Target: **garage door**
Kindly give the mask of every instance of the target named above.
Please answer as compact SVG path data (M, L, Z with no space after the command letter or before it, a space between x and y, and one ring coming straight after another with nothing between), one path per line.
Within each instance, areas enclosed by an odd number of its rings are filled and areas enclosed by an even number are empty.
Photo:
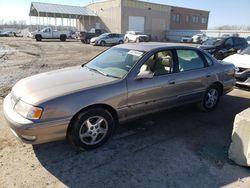
M145 19L144 17L133 16L129 16L129 31L139 31L144 33L144 29Z

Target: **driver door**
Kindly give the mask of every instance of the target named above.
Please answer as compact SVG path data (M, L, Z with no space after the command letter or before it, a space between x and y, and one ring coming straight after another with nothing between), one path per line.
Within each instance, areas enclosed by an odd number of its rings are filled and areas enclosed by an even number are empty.
M174 80L175 80L173 72L173 64L174 66L173 54L169 49L164 51L160 51L150 56L141 67L138 68L133 75L129 77L127 85L128 89L128 114L129 118L135 117L160 110L173 105L176 99L175 90ZM137 79L136 75L143 70L151 71L155 75L151 78Z

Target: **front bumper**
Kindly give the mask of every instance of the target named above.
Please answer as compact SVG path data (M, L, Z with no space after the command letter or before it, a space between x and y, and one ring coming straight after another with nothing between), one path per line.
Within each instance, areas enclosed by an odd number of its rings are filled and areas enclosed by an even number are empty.
M67 119L52 121L45 122L41 121L33 121L26 119L14 111L11 104L11 96L10 94L5 97L3 104L3 110L5 119L15 136L16 136L24 142L26 143L33 144L39 144L53 141L65 139L68 125L69 125L70 119Z
M250 87L250 71L248 70L249 71L236 72L235 76L236 80L236 85L247 86L245 87Z

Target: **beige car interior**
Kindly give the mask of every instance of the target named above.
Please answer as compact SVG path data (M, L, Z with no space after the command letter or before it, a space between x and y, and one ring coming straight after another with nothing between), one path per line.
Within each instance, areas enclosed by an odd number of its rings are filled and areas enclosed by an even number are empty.
M161 51L151 56L141 68L140 70L143 71L149 71L153 72L155 76L161 75L168 74L171 72L171 68L173 63L172 53L169 51Z

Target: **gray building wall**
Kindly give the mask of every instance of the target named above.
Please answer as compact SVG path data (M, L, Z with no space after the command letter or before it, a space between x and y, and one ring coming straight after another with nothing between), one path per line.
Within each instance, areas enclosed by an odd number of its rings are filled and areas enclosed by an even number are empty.
M106 1L95 3L89 4L87 7L95 13L96 13L99 18L98 20L97 18L97 22L100 23L100 27L101 29L105 29L108 31L112 32L116 32L120 33L121 31L121 0L108 0L110 1Z
M151 36L152 40L162 40L166 38L166 31L173 29L192 29L196 30L201 29L207 29L209 13L208 11L198 10L159 4L146 2L142 1L132 0L108 0L106 1L98 2L90 4L86 7L96 13L98 17L90 21L86 20L81 21L82 24L88 23L87 27L95 27L98 25L100 28L105 29L111 32L126 33L129 29L129 16L133 16L144 17L145 22L144 27L144 33ZM179 14L180 20L179 22L175 22L173 18L174 14ZM198 17L198 23L192 23L193 16ZM191 21L186 22L186 16L189 16ZM201 20L202 18L206 18L206 23L202 23ZM91 21L95 22L90 24Z
M161 40L165 39L165 33L168 28L169 28L170 22L170 18L171 12L170 14L171 7L169 6L145 2L130 0L123 0L122 3L122 7L121 11L122 15L121 26L121 32L124 33L129 30L129 16L135 16L144 17L145 21L144 30L145 34L151 35L152 40Z

